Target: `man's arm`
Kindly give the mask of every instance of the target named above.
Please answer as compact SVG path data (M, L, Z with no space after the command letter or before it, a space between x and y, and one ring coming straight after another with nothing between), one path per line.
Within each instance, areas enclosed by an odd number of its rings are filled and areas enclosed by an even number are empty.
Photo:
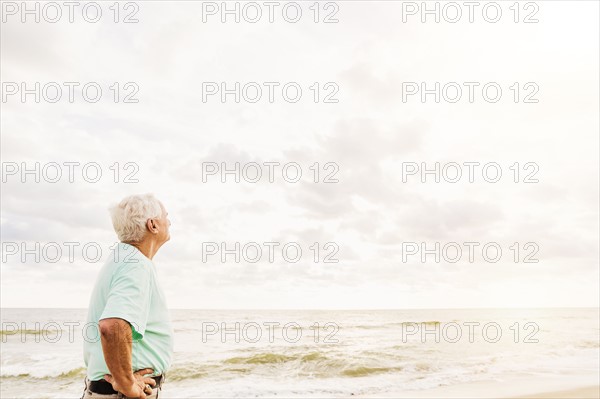
M104 309L99 319L99 327L103 352L106 364L111 374L104 375L105 380L112 384L113 388L128 397L144 399L144 389L146 384L154 386L156 382L151 378L142 378L146 374L155 372L143 370L132 373L132 341L143 338L150 309L152 276L151 270L142 263L138 262L122 267L116 271L112 280Z
M107 318L99 321L99 327L104 357L108 368L111 374L104 376L106 380L113 385L113 388L128 397L137 398L145 398L145 394L152 393L144 390L146 384L153 386L157 385L153 378L144 378L144 374L150 374L155 371L151 369L142 369L133 374L132 369L131 355L132 353L132 333L130 324L125 320L118 318Z
M99 321L99 327L101 340L105 361L112 376L119 386L126 387L133 385L135 381L132 370L131 358L132 350L132 336L130 324L125 320L117 318L107 318Z

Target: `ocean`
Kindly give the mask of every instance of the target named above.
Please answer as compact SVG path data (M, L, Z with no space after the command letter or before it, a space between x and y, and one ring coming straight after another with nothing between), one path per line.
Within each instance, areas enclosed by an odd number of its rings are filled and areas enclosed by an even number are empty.
M175 351L173 363L167 374L161 398L246 397L343 397L354 395L382 395L392 392L430 389L441 386L480 381L502 381L505 375L538 376L575 376L597 374L600 369L600 330L599 311L595 308L562 308L558 309L472 309L370 310L171 310L171 317L175 331ZM81 398L85 369L82 352L87 309L26 309L4 308L1 312L2 329L0 397L5 398Z

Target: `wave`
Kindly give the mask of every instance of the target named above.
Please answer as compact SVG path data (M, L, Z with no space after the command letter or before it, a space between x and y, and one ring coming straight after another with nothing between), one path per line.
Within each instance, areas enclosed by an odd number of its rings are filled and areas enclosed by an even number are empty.
M7 373L3 372L1 375L2 379L7 379L14 378L23 379L46 380L58 379L65 380L72 380L78 378L83 379L86 375L86 367L79 367L61 373L58 375L47 375L41 376L37 374L33 373L29 373L9 372ZM4 370L7 368L4 366ZM52 372L51 370L48 372Z
M195 363L188 363L171 368L167 373L169 380L175 380L175 381L192 379L208 377L222 372L243 373L250 373L255 367L263 365L274 365L295 362L303 363L327 360L326 356L319 352L311 352L306 354L291 355L287 355L276 353L264 353L247 356L240 356L224 359L220 363L199 365Z
M55 330L45 329L38 330L32 329L18 329L16 330L0 330L0 336L7 336L20 334L21 335L25 334L36 335L45 334L52 335L56 335L63 332L63 330L59 330L53 329Z
M342 375L350 377L359 377L368 376L374 374L388 373L391 372L400 371L404 368L400 367L369 367L359 366L361 367L351 368L342 371Z
M581 348L592 348L597 349L595 348L600 348L600 342L598 341L587 340L583 340L576 345L576 347Z
M246 357L237 357L226 359L223 363L232 364L264 364L281 363L291 361L297 358L294 356L287 356L282 354L270 353L265 353L263 354L259 354Z
M418 324L417 325L435 326L436 325L442 324L442 322L434 320L428 320L426 321L412 321L396 322L392 322L380 324L367 324L345 325L339 325L340 329L378 329L394 327L399 327ZM326 329L322 325L321 328Z
M422 321L409 321L397 322L397 321L379 324L352 324L350 325L338 324L339 329L380 329L419 325L432 326L436 326L442 324L443 322L435 320L426 320ZM184 327L175 327L175 333L193 333L202 331L202 325L196 328ZM316 326L288 326L287 329L294 330L299 330L303 331L314 330ZM330 331L333 326L322 324L318 326L318 330ZM278 325L277 326L269 327L276 331L284 329L284 325ZM451 322L458 322L454 320Z
M185 363L171 368L167 373L167 379L175 381L222 376L228 373L237 374L247 374L260 375L265 373L272 374L274 367L284 374L288 373L299 376L322 378L339 377L362 377L375 374L390 373L401 371L404 367L386 367L378 365L375 357L371 356L363 362L357 360L351 361L338 356L328 356L321 352L315 352L288 354L267 352L248 356L239 356L227 358L212 364Z

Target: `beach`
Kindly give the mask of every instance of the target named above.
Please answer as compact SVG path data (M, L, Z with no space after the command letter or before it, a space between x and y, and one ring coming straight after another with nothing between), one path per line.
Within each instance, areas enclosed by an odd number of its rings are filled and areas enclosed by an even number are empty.
M404 391L390 392L385 395L359 395L355 397L375 397L400 398L433 399L485 398L512 399L587 399L592 398L596 399L600 397L600 386L597 381L598 374L590 374L586 376L571 376L560 378L541 377L536 378L511 376L502 381L486 381L453 385L418 391Z
M559 398L564 399L587 398L600 398L600 386L594 386L579 388L565 391L561 391L549 392L539 394L524 396L521 398L541 398L548 399Z

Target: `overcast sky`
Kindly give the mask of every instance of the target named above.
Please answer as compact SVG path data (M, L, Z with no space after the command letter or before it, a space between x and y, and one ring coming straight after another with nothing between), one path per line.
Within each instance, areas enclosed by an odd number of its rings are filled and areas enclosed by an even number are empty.
M521 9L516 24L510 2L500 2L503 17L496 23L486 22L479 7L469 24L466 13L458 23L420 21L420 13L404 22L402 1L320 3L317 24L311 2L301 2L302 18L293 24L282 17L282 1L269 24L266 6L258 23L220 21L220 14L203 16L202 2L142 2L120 11L117 24L109 3L101 3L103 17L96 23L87 22L78 7L70 24L65 13L58 22L20 20L20 11L5 10L1 33L1 75L3 94L1 113L2 201L2 307L87 307L95 277L116 238L106 208L128 194L154 192L165 204L172 222L171 239L154 258L170 308L364 308L598 306L599 56L598 2L588 1L538 1L537 8ZM418 174L403 181L402 170L411 162L443 165L470 162L500 164L503 178L494 184L483 179L480 165L471 184L465 175L459 182L422 183ZM33 175L10 174L14 165L33 167L34 163L95 162L102 168L102 178L96 183L85 182L77 166L73 183L68 183L66 165L60 182L34 181ZM261 262L221 262L219 254L202 259L204 242L249 243L279 242L272 264L265 246ZM403 255L410 241L427 245L478 242L472 263L463 245L463 258L456 263ZM262 164L263 178L258 182L221 182L218 174L202 179L203 163ZM214 95L203 101L203 82L257 83L263 87L263 96L257 103ZM415 95L403 100L407 82L460 83L464 96L456 103ZM55 263L12 255L11 243L33 245L59 242L64 255ZM24 82L31 89L54 81L63 86L63 97L55 103L9 93ZM267 180L265 162L298 163L303 177L297 183L286 182L276 167L273 184ZM82 245L97 241L104 251L101 260L92 263L82 258ZM102 98L93 104L82 99L81 86L94 81L102 88ZM481 87L491 81L502 87L502 99L494 103L484 100ZM496 264L483 259L480 248L493 241L504 251ZM281 247L296 242L304 251L295 264L282 259ZM281 87L295 81L303 91L296 103L284 101ZM68 260L66 242L79 242L74 261ZM71 104L65 82L78 82ZM271 104L265 82L278 82ZM466 82L479 82L469 103ZM322 261L337 246L336 264ZM136 103L122 102L137 86ZM119 162L119 183L114 183L114 162ZM315 161L319 163L319 183L313 182ZM514 183L514 163L519 163L519 183ZM319 263L313 260L315 242L319 243ZM119 102L113 102L115 81L119 88ZM319 88L319 102L313 102L315 82ZM54 86L47 86L46 97L55 97ZM515 242L519 248L520 261L514 262ZM123 182L131 171L137 183ZM138 23L121 22L129 13ZM530 13L539 23L522 22ZM530 253L537 263L523 262ZM514 103L515 81L520 100ZM338 102L323 102L328 94ZM338 23L322 23L327 16ZM328 175L338 183L323 182ZM289 19L296 9L287 8Z

